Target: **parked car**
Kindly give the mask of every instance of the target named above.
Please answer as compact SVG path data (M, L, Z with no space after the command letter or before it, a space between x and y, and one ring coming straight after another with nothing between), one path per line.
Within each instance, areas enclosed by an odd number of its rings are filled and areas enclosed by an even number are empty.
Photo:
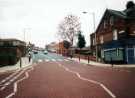
M38 51L34 50L33 52L34 54L38 54Z

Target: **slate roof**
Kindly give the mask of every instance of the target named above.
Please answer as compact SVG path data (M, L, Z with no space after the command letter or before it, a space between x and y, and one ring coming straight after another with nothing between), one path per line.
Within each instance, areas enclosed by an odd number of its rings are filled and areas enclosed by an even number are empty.
M127 17L126 13L122 11L118 11L109 9L106 11L115 16L116 16L126 19Z
M127 9L123 11L118 11L110 9L106 9L106 10L97 28L95 32L97 32L101 24L104 19L108 14L111 15L119 17L126 20L127 19L135 20L135 5L134 7Z

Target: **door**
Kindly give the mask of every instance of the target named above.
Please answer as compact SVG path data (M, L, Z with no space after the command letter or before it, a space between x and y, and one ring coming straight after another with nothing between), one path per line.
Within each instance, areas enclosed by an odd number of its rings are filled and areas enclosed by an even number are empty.
M129 64L135 64L135 49L133 48L128 48L127 51L127 60Z

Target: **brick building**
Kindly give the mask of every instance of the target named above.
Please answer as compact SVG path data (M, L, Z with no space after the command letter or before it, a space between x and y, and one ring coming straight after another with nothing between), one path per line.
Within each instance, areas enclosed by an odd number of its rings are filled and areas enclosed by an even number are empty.
M66 55L68 52L68 48L67 50L64 46L64 41L62 41L58 43L54 42L51 43L46 46L46 49L50 52L54 52L59 54Z
M55 52L56 53L59 46L58 43L54 42L51 43L47 45L46 44L46 49L50 52Z
M108 63L112 62L117 63L124 63L135 64L135 4L128 8L123 11L119 11L107 9L104 14L95 32L96 33L91 34L91 49L93 52L93 54L97 53L98 60ZM96 45L95 42L95 35L96 37Z
M64 45L64 41L58 43L58 47L57 51L58 53L63 55L67 55L68 51L69 50L65 48Z

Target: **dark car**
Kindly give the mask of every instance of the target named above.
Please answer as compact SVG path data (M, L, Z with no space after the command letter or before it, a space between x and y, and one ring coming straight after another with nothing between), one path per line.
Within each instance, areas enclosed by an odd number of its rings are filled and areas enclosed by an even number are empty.
M38 51L34 50L33 52L34 54L38 54Z

